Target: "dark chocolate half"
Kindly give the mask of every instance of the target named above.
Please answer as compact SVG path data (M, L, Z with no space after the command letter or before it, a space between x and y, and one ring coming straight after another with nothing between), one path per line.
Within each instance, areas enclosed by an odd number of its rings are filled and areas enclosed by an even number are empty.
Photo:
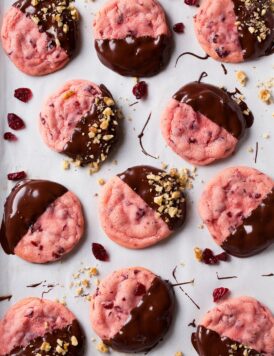
M39 0L35 6L33 6L33 0L18 0L12 5L21 11L28 17L32 19L37 24L39 31L47 33L49 39L48 44L48 49L51 50L55 47L61 46L70 57L76 49L76 47L78 36L78 13L72 4L73 4L73 0Z
M266 55L273 51L274 39L274 15L271 9L271 0L254 0L250 1L244 0L233 0L234 4L234 9L236 16L240 43L243 50L244 59L252 59Z
M130 319L114 337L110 340L104 340L105 343L114 349L123 352L143 352L151 350L154 347L161 341L167 332L172 322L174 309L174 293L170 284L157 276L153 281L151 286L142 299L138 306L131 311Z
M67 189L63 186L54 182L42 180L24 180L16 185L12 190L6 200L4 208L4 213L0 233L0 242L4 251L8 254L14 254L14 249L18 243L36 221L55 200L67 192Z
M66 144L63 150L63 153L75 160L79 160L82 166L91 163L98 165L105 160L110 153L114 145L117 143L119 134L119 115L118 110L109 91L103 86L103 85L99 85L102 93L97 98L91 109L79 122L76 127L70 140ZM106 98L112 100L112 105L108 106L106 103ZM106 110L111 110L111 115L106 115Z
M231 339L227 337L222 337L216 332L212 330L208 329L201 325L199 325L196 332L192 334L191 340L194 347L197 352L200 356L246 356L244 355L253 356L260 356L260 353L243 345L238 342Z
M123 39L99 39L95 40L95 47L100 61L106 66L116 72L124 76L143 77L147 77L152 76L160 72L166 65L170 57L172 44L171 36L163 35L153 38L148 36L144 37L134 37L130 35Z
M146 202L148 206L155 210L166 223L172 231L181 227L185 220L186 214L186 200L178 179L168 174L164 171L150 166L135 166L118 175L119 178L123 181ZM165 195L167 193L167 199L163 198L162 204L156 202L158 197ZM139 214L141 218L145 212L140 210ZM176 197L172 198L174 192L177 192ZM174 215L174 208L178 211ZM166 205L170 203L170 207Z
M71 324L66 327L62 329L56 329L52 332L48 332L42 337L38 337L30 341L26 347L17 347L5 356L31 356L41 354L42 356L46 355L51 356L62 355L62 351L67 350L63 354L67 356L84 356L84 351L85 337L81 328L78 321L74 320ZM47 351L42 351L40 346L44 343L48 343L51 348ZM62 345L57 342L58 339L62 341ZM59 345L59 352L55 351L58 346Z
M213 85L197 82L192 82L182 87L173 97L177 101L190 105L195 112L199 112L218 125L225 129L235 137L238 139L243 135L246 128L251 126L253 122L253 116L243 101L236 102L236 98L233 97L233 94L229 94L228 92Z
M249 217L243 219L242 224L238 227L235 230L222 244L222 248L230 254L239 257L248 257L257 254L271 245L274 241L274 188L260 204L257 208L253 210Z

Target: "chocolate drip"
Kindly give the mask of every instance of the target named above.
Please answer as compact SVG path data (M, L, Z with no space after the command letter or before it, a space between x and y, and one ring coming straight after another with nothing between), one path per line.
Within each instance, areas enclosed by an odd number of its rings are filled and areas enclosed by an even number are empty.
M240 44L243 50L244 59L253 59L268 54L273 47L274 37L274 16L271 10L271 0L253 0L246 3L246 0L233 0L234 4L234 9L237 19L240 24L238 26ZM260 32L265 33L265 38L258 39ZM252 34L249 28L253 28L255 30ZM262 14L262 10L266 10L264 15Z
M172 321L174 309L174 292L169 284L158 277L153 280L151 287L143 297L141 303L131 311L130 319L112 339L104 341L107 345L121 352L144 352L153 348L164 336L168 330Z
M138 37L128 36L124 39L99 39L95 40L95 47L100 61L109 68L124 76L143 77L147 77L152 76L160 72L167 63L170 57L171 49L171 36L161 35L156 38L148 37Z
M66 356L84 356L84 344L85 338L78 321L74 320L71 324L66 327L62 329L56 329L51 332L47 332L43 337L38 337L30 341L28 345L25 347L20 346L13 349L10 353L4 356L23 356L44 355L50 355L62 354L56 352L56 348L58 345L57 340L59 339L63 342L63 346L66 342L68 344L67 349ZM49 351L42 351L41 346L43 342L47 342L51 347ZM73 346L71 340L73 336L77 339L78 345Z
M113 114L108 121L108 126L105 130L100 128L104 118L103 112L107 107L103 99L105 97L112 99L111 95L104 85L100 85L101 92L100 97L96 98L99 99L92 106L91 110L78 122L71 138L66 144L63 150L63 153L75 160L79 160L83 166L89 163L94 162L98 164L106 159L107 156L110 152L113 146L118 140L118 115L116 106L111 106ZM94 137L90 137L91 128L94 128L96 133ZM104 139L108 136L112 136L112 139Z
M14 254L14 249L23 236L26 234L29 229L36 221L55 200L67 192L67 189L63 186L54 182L42 180L25 180L16 185L11 192L6 201L4 209L4 214L1 227L0 236L0 241L4 251L8 254Z
M225 129L235 137L238 139L242 136L246 127L250 127L253 116L251 112L245 116L243 112L247 110L247 105L243 102L237 103L226 91L212 85L199 82L193 82L181 88L173 97L176 100L189 105L193 108L194 111L199 112L204 115L212 121Z
M12 297L12 295L7 295L5 296L0 296L0 302L7 300L10 301Z
M254 209L249 217L243 219L242 224L222 243L222 248L230 254L239 257L248 257L257 254L271 245L274 241L274 188L255 210Z
M201 356L242 356L246 355L253 356L260 356L260 353L243 345L238 342L231 339L227 337L221 337L219 334L212 330L208 329L201 325L199 325L196 332L192 334L191 340L193 345L197 352Z
M135 166L118 175L119 178L123 181L145 201L149 207L150 207L158 213L159 205L155 203L154 198L159 195L164 194L162 190L161 194L157 193L154 185L149 184L150 179L148 177L150 174L157 175L165 173L164 179L167 181L172 178L162 170L149 166ZM181 213L179 217L176 216L172 217L167 213L160 213L161 218L166 222L170 229L170 230L174 230L182 226L185 219L186 213L186 204L184 195L181 191L180 201L177 204L179 210L181 210ZM180 191L179 183L175 183L174 191ZM144 213L140 210L140 217Z
M51 50L55 47L60 45L67 53L70 57L76 49L77 36L78 34L78 16L77 12L73 15L74 11L78 11L70 7L73 0L59 0L55 1L49 0L39 0L35 6L32 5L32 0L20 0L15 2L13 6L17 8L21 11L28 17L34 19L39 29L39 32L46 32L49 38L48 45L48 49ZM63 8L61 12L58 12L57 8Z

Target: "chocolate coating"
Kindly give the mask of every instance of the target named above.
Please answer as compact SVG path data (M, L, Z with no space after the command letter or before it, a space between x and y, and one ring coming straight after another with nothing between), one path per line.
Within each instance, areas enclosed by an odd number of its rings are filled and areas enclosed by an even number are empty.
M239 257L248 257L257 254L271 245L274 241L274 188L255 210L254 209L249 217L243 219L242 224L222 243L222 248L230 254Z
M8 254L14 254L14 249L18 243L36 221L55 200L67 192L67 189L63 186L57 183L43 180L26 180L17 184L12 190L5 203L4 212L0 233L0 242L4 250Z
M107 97L112 99L112 97L108 90L101 84L100 88L102 92L98 103L94 103L90 111L78 122L71 138L66 144L62 152L75 160L80 160L81 164L85 165L89 163L94 162L98 164L106 159L107 156L110 152L114 145L118 140L118 114L116 106L111 107L113 114L110 118L109 123L107 128L102 130L100 127L103 120L103 111L108 107L104 102L103 97ZM95 127L101 138L97 139L98 136L92 137L89 136L91 127ZM104 137L112 135L112 139L105 140Z
M158 212L159 206L155 203L154 198L164 193L163 190L160 194L156 192L154 185L149 184L150 178L149 180L148 175L152 174L157 175L164 173L165 174L164 181L172 180L174 183L173 191L180 191L180 187L178 182L176 182L176 179L167 174L162 170L149 166L135 166L118 175L119 178L123 181L145 201L149 207ZM186 214L186 203L185 198L183 192L180 192L180 198L174 202L173 206L177 207L181 212L180 216L176 216L172 217L167 213L164 212L160 213L161 218L166 222L170 229L170 230L174 230L182 226L185 220Z
M181 88L173 97L176 100L191 106L195 112L198 112L202 114L218 125L222 127L238 139L242 136L246 127L250 127L253 122L253 116L251 112L247 116L243 112L248 109L244 101L239 104L233 99L233 95L229 95L226 91L212 85L199 82L192 82Z
M231 356L232 354L236 356L243 356L247 354L250 356L260 356L260 353L241 344L227 337L221 337L219 334L212 330L208 329L203 326L199 325L196 332L192 334L191 340L193 345L197 352L201 356ZM230 346L235 345L232 350ZM233 350L233 353L230 351ZM243 353L248 352L249 353Z
M78 36L78 15L72 15L72 9L68 7L72 2L72 0L54 0L56 1L48 0L40 0L34 7L31 0L18 0L12 5L21 11L28 17L34 17L39 19L38 26L40 32L46 32L49 38L48 47L50 49L59 45L67 52L68 56L71 56L75 50ZM64 8L60 14L56 9L59 5ZM60 22L55 19L55 15L60 15ZM65 33L63 29L65 24L68 29ZM48 9L46 13L42 12L44 8ZM61 22L63 26L57 26ZM52 7L53 2L56 6Z
M128 36L124 39L95 39L95 47L100 61L106 66L116 72L124 76L143 77L147 77L152 76L160 72L167 63L170 57L171 51L171 36L161 35L156 38L148 37L138 37Z
M57 329L51 332L46 333L43 337L38 337L33 340L25 347L19 346L12 350L7 356L31 356L39 354L51 356L56 356L56 348L58 345L57 340L59 339L63 341L63 343L68 343L69 345L65 356L84 356L84 344L85 338L81 328L77 320L73 320L72 324L62 329ZM45 352L41 351L41 346L43 342L47 342L51 347L50 351ZM71 345L71 336L75 336L79 344L76 346Z
M153 281L151 286L147 292L143 297L141 303L131 311L130 319L116 335L110 340L103 341L112 348L121 352L143 352L148 351L154 347L164 336L167 332L171 324L174 310L174 293L170 284L157 277Z
M243 50L244 59L253 59L268 54L272 50L273 52L274 36L274 16L271 10L271 0L252 0L247 4L242 0L233 0L234 4L234 9L237 19L241 23L238 27L240 44ZM260 31L265 32L265 38L259 41L257 37L260 33ZM256 29L252 34L249 30L250 26ZM262 10L266 10L264 15L262 15Z

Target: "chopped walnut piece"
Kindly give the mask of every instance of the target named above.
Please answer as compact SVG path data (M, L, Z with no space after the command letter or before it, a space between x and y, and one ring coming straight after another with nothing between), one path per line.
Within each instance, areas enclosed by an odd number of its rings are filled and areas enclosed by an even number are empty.
M74 336L72 336L71 339L71 345L74 346L78 346L78 341L76 337Z
M96 348L97 350L103 353L107 353L109 352L109 348L101 341L97 344Z
M202 258L203 252L199 247L195 247L194 250L194 252L196 260L200 262L201 260L202 262Z
M236 78L239 83L243 86L245 86L247 82L247 78L248 80L246 73L242 71L237 71L236 74Z
M259 97L261 100L262 101L267 104L271 104L272 100L271 94L270 90L266 89L265 90L264 88L259 91Z

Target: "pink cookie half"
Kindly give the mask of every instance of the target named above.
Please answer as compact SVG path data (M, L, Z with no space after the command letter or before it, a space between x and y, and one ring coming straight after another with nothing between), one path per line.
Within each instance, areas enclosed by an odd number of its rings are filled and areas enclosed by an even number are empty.
M119 270L112 273L102 281L97 289L96 293L92 296L90 314L91 322L93 328L97 335L107 344L118 351L125 352L139 352L146 351L156 345L163 337L166 333L170 325L172 319L174 304L174 295L169 284L145 268L139 267L132 267Z
M255 0L251 1L231 0L223 0L219 1L211 0L204 0L201 5L197 14L194 18L195 31L199 42L207 54L214 59L224 62L236 63L266 55L271 52L274 36L274 16L271 10L271 1L267 0ZM253 31L249 30L252 26Z
M39 124L40 132L45 143L53 150L65 154L74 159L79 161L83 164L98 165L106 159L113 146L117 141L118 129L118 112L114 101L111 95L103 85L98 86L90 81L84 80L72 80L67 82L54 93L48 97L45 101L41 111Z
M16 186L8 197L6 202L0 236L2 246L7 254L14 254L29 262L36 263L45 263L58 260L70 252L76 247L84 233L84 220L83 213L80 201L72 192L68 191L62 186L52 182L45 181L29 180Z
M238 298L230 299L220 304L206 314L199 327L200 331L200 335L196 335L198 338L198 347L202 355L209 356L213 356L217 355L217 351L209 354L205 351L206 342L210 340L209 337L214 337L216 344L211 345L212 350L216 349L221 346L221 339L224 347L228 337L235 346L235 350L233 354L238 355L258 355L273 356L274 352L274 318L270 310L263 305L258 301L250 297L240 297ZM201 330L201 325L208 331ZM215 336L213 332L217 333ZM228 348L226 354L228 355Z
M2 44L5 51L13 63L23 72L29 75L36 76L45 75L57 71L67 64L75 50L77 34L77 18L71 14L72 9L68 9L66 4L62 13L58 15L62 18L63 27L58 27L56 20L53 24L50 19L55 15L56 9L48 5L51 3L42 2L38 2L37 6L32 6L31 0L23 1L19 0L5 13L1 33ZM47 13L43 15L42 8L46 9ZM67 26L68 31L64 31L63 26Z
M95 39L95 45L99 59L103 64L122 75L129 76L150 76L158 73L165 65L170 57L171 41L171 35L164 10L156 0L110 0L103 6L97 14L93 24L94 35Z
M195 165L207 165L212 163L217 160L223 159L233 154L241 137L243 136L245 129L251 126L253 122L253 115L242 100L239 105L235 98L226 91L213 85L199 82L192 82L182 87L171 99L163 113L161 120L161 128L162 134L166 142L171 149L181 157Z
M35 355L40 354L42 344L47 342L50 347L47 354L51 356L58 345L57 339L59 339L68 344L66 356L83 356L84 336L78 322L72 312L59 303L43 299L35 298L27 298L20 301L11 307L0 322L0 356L15 355L28 355L32 354ZM72 338L77 341L73 343Z
M245 257L259 252L270 245L273 241L274 226L272 222L274 217L274 195L273 190L274 184L272 179L263 173L255 169L247 167L240 166L226 169L220 173L209 182L202 195L199 204L199 209L200 215L203 221L207 226L216 243L220 245L230 253L240 257Z
M135 249L139 249L148 247L157 243L171 235L171 233L182 225L185 219L186 209L185 197L177 180L164 172L155 168L147 166L136 166L129 169L123 173L110 179L103 188L100 197L100 216L101 224L108 237L117 243L125 247ZM168 201L172 206L171 208L166 208L165 200L166 196ZM167 181L172 182L173 185L165 185Z

